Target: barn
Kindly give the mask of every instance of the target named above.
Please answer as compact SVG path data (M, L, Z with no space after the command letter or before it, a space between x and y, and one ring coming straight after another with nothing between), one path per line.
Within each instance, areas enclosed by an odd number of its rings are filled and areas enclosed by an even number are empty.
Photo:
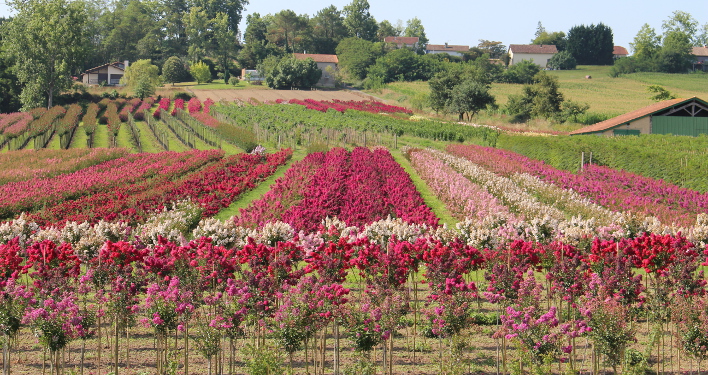
M589 135L589 134L606 136L652 134L666 134L692 136L697 136L701 134L708 134L708 103L701 99L695 97L687 99L673 99L660 102L571 132L570 135Z

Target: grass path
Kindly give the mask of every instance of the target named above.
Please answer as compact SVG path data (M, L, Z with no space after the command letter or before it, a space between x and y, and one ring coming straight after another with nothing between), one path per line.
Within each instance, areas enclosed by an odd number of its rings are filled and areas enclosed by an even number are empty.
M305 150L295 150L292 157L285 165L278 168L276 172L253 189L244 193L235 201L229 206L221 210L214 218L224 221L238 214L241 208L245 208L252 202L262 197L270 188L274 184L275 180L283 176L293 163L302 160L307 155Z
M56 131L55 132L52 137L48 143L46 148L52 150L59 150L61 147L61 138Z
M453 228L460 221L453 217L442 201L440 201L434 193L430 189L427 184L416 172L408 160L404 156L400 150L390 150L393 157L404 169L409 175L413 183L423 199L425 203L435 214L440 220L441 224L446 224L449 228Z
M109 148L109 133L107 125L98 124L94 133L94 141L93 148Z
M126 123L122 123L116 138L116 146L126 148L137 154L138 150L134 145L134 143L132 140L132 136L130 126Z
M74 134L71 140L69 148L86 148L87 146L87 138L88 138L83 127L84 126L79 126L74 133Z
M140 139L142 147L143 152L155 153L164 151L164 149L159 143L152 132L144 121L136 121L136 126L138 130L138 135Z

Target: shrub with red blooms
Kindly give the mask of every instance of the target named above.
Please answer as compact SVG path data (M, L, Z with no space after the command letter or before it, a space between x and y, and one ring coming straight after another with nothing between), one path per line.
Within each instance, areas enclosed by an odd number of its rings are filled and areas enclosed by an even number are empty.
M324 101L319 101L311 99L300 100L298 99L291 99L287 102L290 104L296 104L304 106L310 109L325 112L327 112L330 108L339 112L344 112L347 110L354 110L375 113L402 113L410 115L414 112L403 107L389 105L375 101L344 101L340 100ZM275 102L278 103L283 103L284 101L280 99Z
M158 104L158 107L153 114L154 119L160 119L160 112L162 111L166 111L169 109L171 101L169 98L161 98L161 99Z
M197 113L201 111L202 107L201 101L198 98L194 97L188 101L187 106L188 111L190 114Z
M184 110L185 106L185 101L182 99L175 99L173 109L170 114L173 116L175 116L177 108L178 109Z
M36 288L41 289L45 295L52 294L54 290L59 291L63 289L70 283L75 282L80 273L81 262L69 243L64 243L58 245L51 241L46 240L41 242L36 242L26 249L27 257L23 270L24 272L33 271L30 275L34 280L33 283Z

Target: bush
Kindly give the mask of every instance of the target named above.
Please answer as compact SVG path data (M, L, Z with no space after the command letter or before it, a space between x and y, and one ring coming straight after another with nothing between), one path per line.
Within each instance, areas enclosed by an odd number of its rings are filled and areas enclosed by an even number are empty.
M281 352L278 350L266 347L257 348L249 344L244 349L245 358L247 373L250 375L281 375L285 373L285 371L282 365L283 361L280 354Z
M576 68L577 64L575 59L572 54L568 51L561 51L553 56L549 61L548 65L551 69L564 70L571 70Z
M185 101L189 101L192 97L193 96L188 93L184 92L178 92L173 95L173 99L175 100L177 99L181 99Z
M229 79L229 84L233 85L231 86L236 86L241 81L235 76L231 76Z

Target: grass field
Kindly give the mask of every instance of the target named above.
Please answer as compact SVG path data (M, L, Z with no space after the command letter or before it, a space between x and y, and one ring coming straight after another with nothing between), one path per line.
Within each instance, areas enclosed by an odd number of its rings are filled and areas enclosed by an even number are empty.
M649 98L649 94L646 90L647 86L657 84L662 86L679 97L696 97L708 98L708 74L677 74L655 73L637 73L615 78L609 76L610 66L579 66L577 70L563 71L549 71L548 73L559 78L561 91L567 99L577 102L588 103L590 107L589 112L617 115L649 105L653 103ZM406 105L411 107L411 100L429 93L428 82L397 82L386 85L385 89L370 94ZM517 84L504 84L494 83L491 91L500 105L506 104L510 94L521 94L523 85ZM585 79L589 75L592 79Z

